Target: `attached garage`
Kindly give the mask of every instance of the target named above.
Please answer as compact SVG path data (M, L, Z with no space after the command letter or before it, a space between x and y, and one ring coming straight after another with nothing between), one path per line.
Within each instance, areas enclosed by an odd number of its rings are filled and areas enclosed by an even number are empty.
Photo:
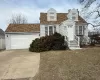
M6 36L7 49L25 49L29 48L30 45L32 41L33 40L37 38L39 38L39 33L33 33L31 34L10 34L6 35Z
M32 41L33 40L40 37L39 35L39 28L38 31L36 31L36 28L35 28L35 32L34 29L32 30L32 28L30 29L30 31L28 30L28 28L30 28L30 27L27 27L27 29L26 30L23 30L23 32L21 31L21 32L19 32L17 31L17 32L13 32L10 30L10 32L7 32L7 30L6 30L6 35L5 35L5 38L6 38L6 48L8 51L9 49L28 49ZM25 26L24 26L24 29L25 29ZM36 26L33 26L33 27L36 27ZM21 24L20 24L21 25ZM26 25L26 24L25 25ZM33 31L33 32L32 31Z

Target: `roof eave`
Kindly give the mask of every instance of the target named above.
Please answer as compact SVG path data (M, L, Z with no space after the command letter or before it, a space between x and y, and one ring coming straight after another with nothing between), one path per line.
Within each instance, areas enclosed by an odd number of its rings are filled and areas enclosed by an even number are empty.
M33 32L5 32L5 34L16 34L27 33L40 33L40 31L35 31Z

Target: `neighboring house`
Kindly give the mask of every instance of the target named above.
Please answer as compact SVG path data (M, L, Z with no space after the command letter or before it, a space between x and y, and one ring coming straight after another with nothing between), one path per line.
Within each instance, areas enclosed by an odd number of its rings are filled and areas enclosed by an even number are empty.
M79 15L79 11L76 9L68 10L68 13L57 13L57 11L52 8L48 10L47 13L40 13L40 23L36 24L10 24L6 30L5 33L6 31L6 49L22 49L29 48L30 43L36 38L43 37L41 36L51 35L55 33L56 32L57 32L63 35L64 37L65 35L65 41L68 45L70 49L79 49L80 47L80 41L83 42L85 43L83 44L87 44L88 42L88 25L86 21L80 16Z
M3 30L1 28L0 31L0 50L3 49L5 49L5 34Z

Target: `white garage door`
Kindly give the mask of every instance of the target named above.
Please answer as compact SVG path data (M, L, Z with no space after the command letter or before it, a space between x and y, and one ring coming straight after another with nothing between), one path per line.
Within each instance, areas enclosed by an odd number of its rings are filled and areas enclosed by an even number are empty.
M39 34L26 35L22 35L16 34L18 35L11 35L11 49L25 49L29 48L29 47L31 43L33 39L34 41L34 39L39 37Z

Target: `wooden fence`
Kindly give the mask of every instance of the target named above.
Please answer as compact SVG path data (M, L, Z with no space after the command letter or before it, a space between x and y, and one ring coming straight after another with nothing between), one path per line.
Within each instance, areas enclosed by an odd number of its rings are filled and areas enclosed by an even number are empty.
M5 49L5 39L1 38L0 39L0 49Z

